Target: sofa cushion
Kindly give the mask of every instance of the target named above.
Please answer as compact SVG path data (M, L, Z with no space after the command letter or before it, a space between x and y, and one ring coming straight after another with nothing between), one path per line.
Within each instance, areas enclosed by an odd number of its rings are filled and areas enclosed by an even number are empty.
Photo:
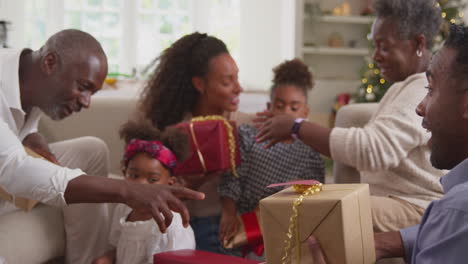
M54 121L45 116L41 120L39 126L39 130L50 143L63 140L86 136L94 136L103 140L109 148L110 152L110 172L116 174L121 174L120 165L124 150L124 142L119 137L118 133L122 124L130 119L136 109L137 99L133 97L101 97L93 98L91 107L60 121Z
M335 124L336 127L350 128L351 127L364 127L368 122L378 107L378 103L363 103L359 104L351 104L341 107L337 113ZM334 161L334 166L333 170L334 180L335 183L360 183L360 173L353 167L349 166L337 161Z
M64 253L65 232L63 226L63 218L62 209L40 204L29 212L20 211L20 210L4 215L0 216L0 256L6 259L7 263L26 263L30 264L39 263L43 263L58 256L62 256Z

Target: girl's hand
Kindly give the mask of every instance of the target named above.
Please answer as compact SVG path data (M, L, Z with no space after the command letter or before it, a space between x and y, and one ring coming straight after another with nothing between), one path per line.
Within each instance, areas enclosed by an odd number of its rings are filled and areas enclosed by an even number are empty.
M219 239L222 243L228 241L237 233L240 226L240 222L235 213L234 214L225 212L223 212L221 218L219 230Z
M116 249L109 251L104 255L93 260L92 264L113 264L115 263L116 255Z
M266 148L269 148L277 143L287 139L291 139L291 130L293 126L294 122L294 118L286 114L276 115L278 116L273 116L271 112L266 111L261 113L257 113L258 118L254 119L255 126L257 127L258 131L256 138L256 142L270 141L266 146Z
M115 262L112 259L106 256L103 256L99 257L93 260L92 264L112 264Z
M328 262L327 261L321 246L317 238L312 235L308 238L307 242L309 250L313 258L313 263L320 264L325 264Z

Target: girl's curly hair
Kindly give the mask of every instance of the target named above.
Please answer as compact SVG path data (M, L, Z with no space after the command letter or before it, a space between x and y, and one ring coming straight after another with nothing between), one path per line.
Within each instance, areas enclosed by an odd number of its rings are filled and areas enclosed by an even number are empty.
M286 61L280 64L273 69L274 76L273 80L273 84L270 90L270 97L272 97L276 90L279 86L288 85L293 85L301 89L306 97L307 97L309 89L310 91L314 85L313 76L306 65L299 59L295 59Z
M150 121L141 119L137 120L129 120L120 128L119 135L125 142L127 144L133 139L137 139L151 141L160 141L164 146L168 148L173 152L176 157L178 162L182 161L188 158L189 152L189 142L188 135L181 128L173 127L169 127L162 131L153 126Z
M145 118L151 121L153 125L159 129L163 129L167 126L178 123L183 120L184 116L188 113L192 111L199 97L199 93L192 83L192 77L204 77L208 72L211 59L223 53L228 53L226 45L220 40L214 37L196 32L185 36L175 42L161 54L161 56L152 63L157 65L154 71L142 93L139 107L141 112Z

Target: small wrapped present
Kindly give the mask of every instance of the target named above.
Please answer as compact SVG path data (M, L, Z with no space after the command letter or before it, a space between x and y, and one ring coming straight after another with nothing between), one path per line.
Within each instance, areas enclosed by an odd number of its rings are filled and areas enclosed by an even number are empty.
M153 263L156 264L220 264L224 263L235 264L257 264L261 262L255 261L242 258L235 257L227 255L218 254L204 251L184 249L186 250L182 250L170 251L162 253L155 254L153 257Z
M232 170L233 174L237 176L236 166L240 165L240 156L237 135L237 130L235 122L227 121L223 116L205 116L193 118L190 122L177 125L177 127L182 127L190 136L192 154L187 160L178 164L174 170L174 175L186 175L201 174L218 171Z
M16 207L28 212L29 211L39 202L37 201L20 197L15 197L7 192L2 188L0 186L0 199L2 199L10 202L14 204ZM32 150L25 146L25 150L27 154L31 156L36 158L40 158L45 160L45 158L44 158Z
M286 263L313 263L307 244L307 240L310 235L314 235L320 243L329 264L369 264L375 262L375 253L369 194L369 188L367 184L336 184L324 185L318 184L309 186L295 185L260 201L261 224L265 246L265 255L267 264Z
M263 239L259 223L260 215L258 206L254 211L248 212L238 216L239 220L241 224L238 231L230 240L223 242L223 246L228 249L230 249L242 247L249 250L253 252L258 256L262 255L264 250Z

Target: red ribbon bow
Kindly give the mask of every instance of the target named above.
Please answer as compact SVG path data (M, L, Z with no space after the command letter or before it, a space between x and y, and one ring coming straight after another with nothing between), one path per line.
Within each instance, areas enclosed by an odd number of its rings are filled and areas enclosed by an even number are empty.
M247 247L258 256L262 255L264 251L264 246L263 239L261 231L255 211L245 213L241 215L245 230L248 244ZM244 247L244 255L246 253Z

